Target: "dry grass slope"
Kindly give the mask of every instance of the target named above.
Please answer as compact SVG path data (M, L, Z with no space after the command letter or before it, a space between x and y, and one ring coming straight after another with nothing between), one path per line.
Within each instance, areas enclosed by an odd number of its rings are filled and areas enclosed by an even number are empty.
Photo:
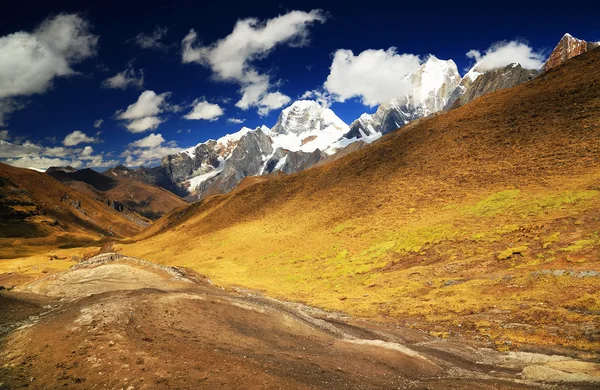
M334 162L294 175L261 179L251 178L232 194L215 196L168 214L137 238L137 242L120 247L127 254L158 262L192 267L223 285L242 285L279 296L382 321L401 322L450 339L457 333L500 349L527 348L529 344L600 352L600 262L600 50L584 54L526 84L487 95L460 108L400 129L374 144Z

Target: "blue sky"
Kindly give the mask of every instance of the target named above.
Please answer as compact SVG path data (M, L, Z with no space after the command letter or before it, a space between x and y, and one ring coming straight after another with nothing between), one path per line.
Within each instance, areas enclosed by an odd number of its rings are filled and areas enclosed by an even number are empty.
M43 168L58 162L100 168L126 161L131 165L154 165L162 154L237 131L242 127L273 126L281 109L308 91L326 92L332 109L348 124L364 112L374 112L373 100L360 86L363 72L380 72L389 64L393 70L417 56L422 61L430 54L455 61L462 75L476 61L465 54L477 49L483 57L493 44L504 41L518 42L527 48L526 56L536 64L549 53L565 32L590 41L600 41L598 25L592 12L566 12L561 8L524 3L514 6L455 3L414 2L372 3L355 1L325 2L307 1L215 2L181 1L161 2L109 0L88 2L75 1L23 2L11 5L0 18L0 119L0 160L16 165ZM333 56L341 49L350 50L357 58L362 53L383 55L387 61L368 69L350 69L358 80L340 79L328 89L324 84L332 72ZM31 49L32 42L51 52L43 64ZM253 90L260 92L240 103L243 92ZM147 101L128 110L144 94ZM220 45L229 35L232 45ZM191 43L186 51L183 41L187 37ZM245 22L235 23L254 17L256 22ZM348 95L342 103L339 94ZM196 115L189 115L198 104ZM197 33L192 41L191 28ZM234 118L244 123L231 123ZM243 50L235 50L237 42Z

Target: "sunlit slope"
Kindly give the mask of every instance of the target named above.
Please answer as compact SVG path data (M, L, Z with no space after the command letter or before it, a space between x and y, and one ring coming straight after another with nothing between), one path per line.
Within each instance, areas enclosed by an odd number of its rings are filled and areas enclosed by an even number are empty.
M493 93L453 111L402 128L374 144L331 163L298 174L248 182L231 194L213 197L166 215L140 237L137 243L121 247L125 253L158 262L191 266L221 284L263 289L270 294L382 320L403 321L447 337L457 332L510 349L526 341L599 350L598 315L600 311L600 234L600 51L595 50L518 87Z
M0 163L0 259L23 256L30 252L27 246L32 245L42 247L55 247L64 248L78 246L107 237L119 238L133 235L141 231L143 227L106 205L57 181L48 175L27 169L17 168Z

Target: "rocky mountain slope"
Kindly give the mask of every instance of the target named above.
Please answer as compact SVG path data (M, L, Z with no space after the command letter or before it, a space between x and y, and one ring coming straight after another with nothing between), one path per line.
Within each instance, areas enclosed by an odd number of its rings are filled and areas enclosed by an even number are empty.
M526 69L522 68L520 64L514 63L502 68L481 73L471 70L468 74L476 76L472 77L465 77L454 91L446 104L445 109L451 109L460 106L489 93L504 89L513 87L535 78L540 73L536 70Z
M137 238L138 242L119 246L123 253L167 264L184 264L206 274L219 285L244 286L328 309L393 323L400 322L450 340L463 336L489 347L505 350L539 351L542 344L546 351L569 356L600 352L597 311L600 304L600 220L600 122L597 114L600 110L600 49L576 57L527 83L489 94L453 110L410 124L343 158L293 175L248 178L229 194L208 198L164 217Z
M559 42L550 55L547 61L542 68L542 73L563 64L569 59L584 53L595 48L600 47L600 42L587 42L584 40L578 39L567 33L563 37Z
M187 203L172 193L162 188L144 183L135 179L102 174L90 169L75 170L69 167L63 169L59 167L50 167L46 173L58 180L87 195L108 205L118 211L135 217L134 213L150 220L155 220L175 208L183 206ZM118 172L119 167L113 169Z

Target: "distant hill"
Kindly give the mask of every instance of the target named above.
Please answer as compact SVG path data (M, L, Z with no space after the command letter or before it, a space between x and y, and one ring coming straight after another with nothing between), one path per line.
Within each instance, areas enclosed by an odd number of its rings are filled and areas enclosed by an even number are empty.
M145 220L121 213L107 205L71 188L46 174L27 169L19 168L0 163L0 249L1 259L14 243L14 239L20 239L18 247L25 247L21 239L32 239L47 238L42 243L64 246L76 246L103 238L132 236L148 226Z
M162 188L140 182L134 177L126 177L115 175L99 173L91 169L73 170L50 167L46 173L77 190L114 208L119 211L124 212L132 211L152 220L157 219L173 209L188 204L183 199Z

